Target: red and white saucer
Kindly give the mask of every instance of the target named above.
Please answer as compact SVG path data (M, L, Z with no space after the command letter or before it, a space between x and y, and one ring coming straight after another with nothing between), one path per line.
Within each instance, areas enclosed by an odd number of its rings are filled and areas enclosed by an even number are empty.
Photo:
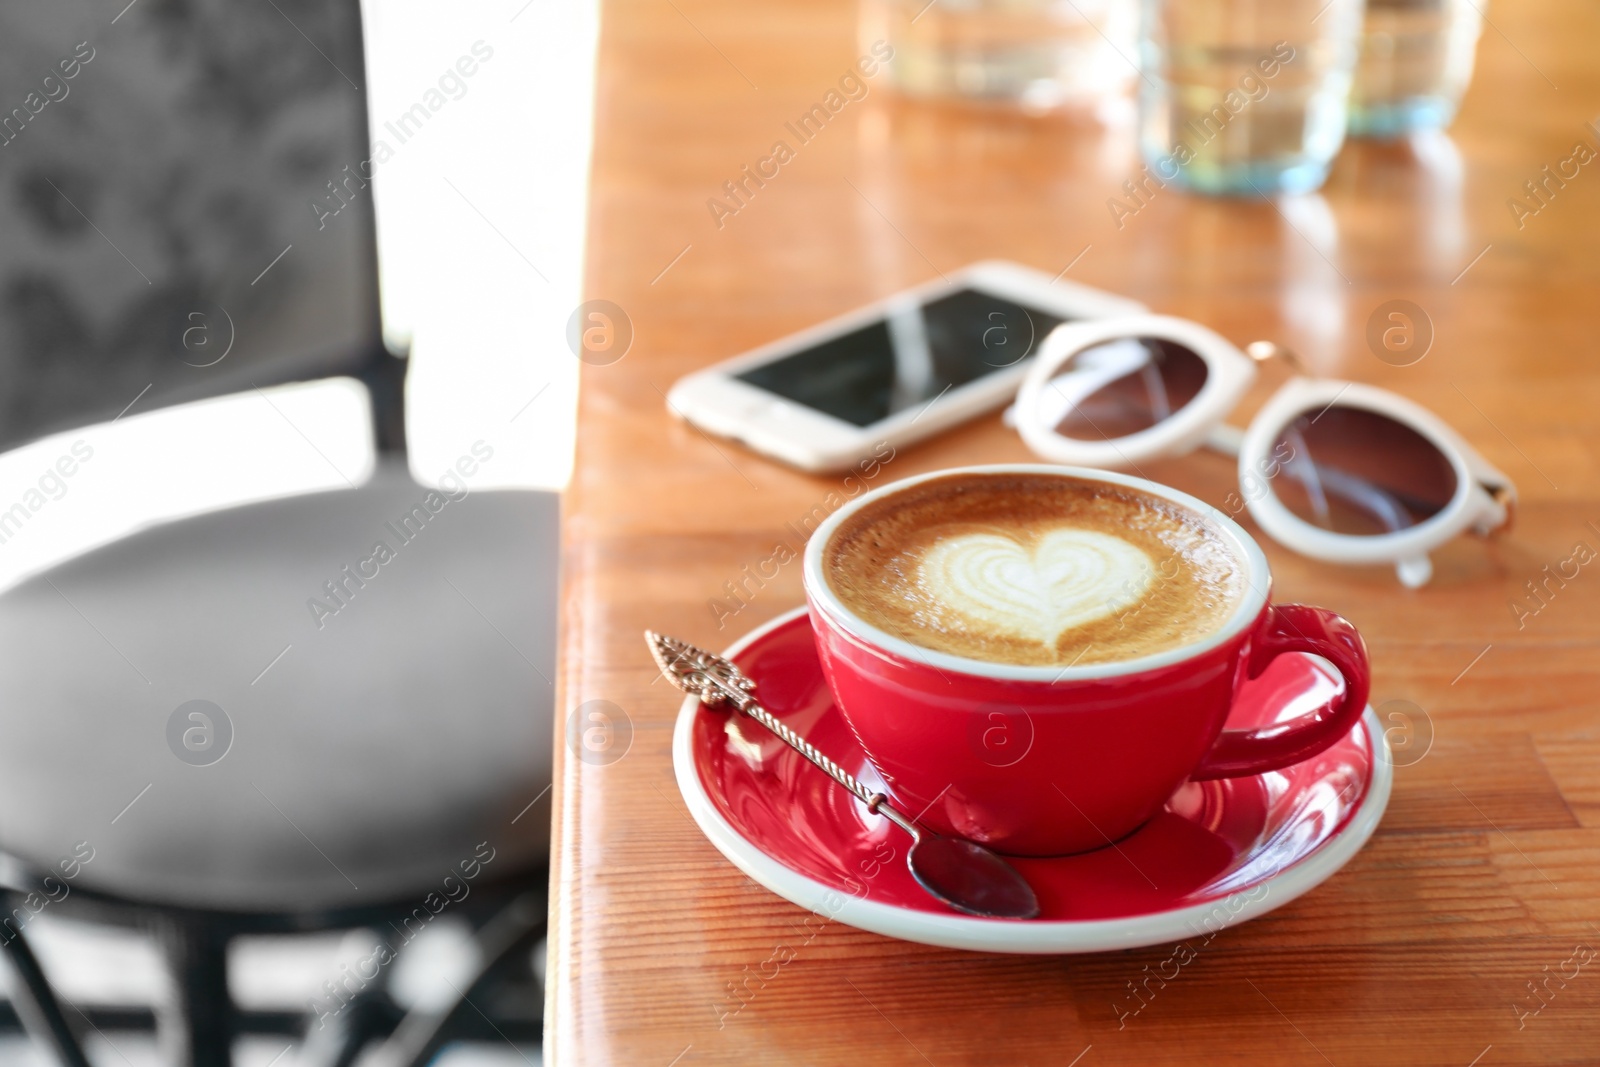
M676 779L693 818L712 843L748 876L789 901L840 922L891 937L952 948L1008 953L1069 954L1169 943L1245 921L1289 902L1332 876L1360 850L1377 827L1390 797L1393 767L1381 725L1370 705L1352 733L1314 759L1256 777L1183 784L1154 819L1113 846L1070 857L1010 860L1034 887L1043 915L1030 921L983 919L953 912L921 890L904 865L908 838L747 716L704 707L693 697L685 699L676 724L673 747ZM767 709L870 787L883 785L835 705L820 670L806 608L795 609L748 634L726 652L757 684L755 693ZM1318 661L1302 655L1282 655L1241 694L1227 725L1239 728L1286 720L1322 703L1340 680Z

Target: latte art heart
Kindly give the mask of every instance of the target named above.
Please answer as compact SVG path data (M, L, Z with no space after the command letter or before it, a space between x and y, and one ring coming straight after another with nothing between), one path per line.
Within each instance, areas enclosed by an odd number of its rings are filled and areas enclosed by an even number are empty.
M1194 644L1228 624L1248 591L1249 568L1228 532L1212 523L1209 517L1154 492L1043 469L993 469L952 472L907 485L858 506L822 544L823 581L844 609L869 628L915 646L981 664L1060 668L1132 661Z
M960 617L972 629L983 633L1034 641L1052 648L1063 633L1123 610L1139 601L1151 586L1157 571L1145 551L1115 536L1087 530L1058 529L1039 536L1031 550L1010 537L980 532L949 537L932 544L920 561L918 581L926 595Z

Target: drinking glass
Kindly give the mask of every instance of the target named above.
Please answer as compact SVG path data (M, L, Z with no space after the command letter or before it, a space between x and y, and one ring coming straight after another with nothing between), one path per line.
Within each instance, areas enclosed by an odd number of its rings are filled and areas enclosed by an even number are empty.
M1363 0L1143 0L1140 40L1140 142L1148 171L1159 181L1221 196L1311 191L1321 186L1345 136L1347 105L1361 25Z
M1443 128L1451 122L1472 75L1477 41L1482 30L1483 14L1480 6L1488 0L1368 0L1350 107L1349 124L1351 134L1384 138L1401 137L1416 129Z
M1134 0L862 0L861 29L863 45L885 39L895 49L891 73L897 88L909 96L953 98L1013 105L1032 112L1095 104L1125 94L1133 75Z

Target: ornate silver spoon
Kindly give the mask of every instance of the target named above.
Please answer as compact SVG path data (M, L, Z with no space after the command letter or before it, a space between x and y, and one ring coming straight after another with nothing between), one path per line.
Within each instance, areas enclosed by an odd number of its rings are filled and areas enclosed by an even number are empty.
M752 694L756 684L728 660L677 639L646 631L646 638L655 661L669 681L707 706L730 705L757 721L866 804L869 811L882 815L913 838L906 863L915 880L931 895L956 910L982 917L1027 919L1039 916L1039 905L1031 887L1017 871L992 851L969 841L937 835L895 809L882 793L872 792L762 707Z

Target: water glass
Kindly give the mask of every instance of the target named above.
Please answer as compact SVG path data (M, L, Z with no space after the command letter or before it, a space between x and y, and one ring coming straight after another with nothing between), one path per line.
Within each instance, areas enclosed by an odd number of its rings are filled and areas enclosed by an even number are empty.
M1348 101L1361 27L1363 0L1142 0L1140 39L1140 143L1148 170L1156 180L1211 194L1247 195L1310 191L1321 186L1345 136Z
M953 98L1015 106L1031 112L1076 107L1092 108L1108 98L1123 97L1134 75L1133 52L1135 0L862 0L861 32L863 44L886 39L895 50L891 71L897 89L910 96Z
M1368 0L1349 117L1351 134L1384 138L1401 137L1417 129L1442 128L1450 123L1471 78L1483 17L1481 6L1488 0Z

